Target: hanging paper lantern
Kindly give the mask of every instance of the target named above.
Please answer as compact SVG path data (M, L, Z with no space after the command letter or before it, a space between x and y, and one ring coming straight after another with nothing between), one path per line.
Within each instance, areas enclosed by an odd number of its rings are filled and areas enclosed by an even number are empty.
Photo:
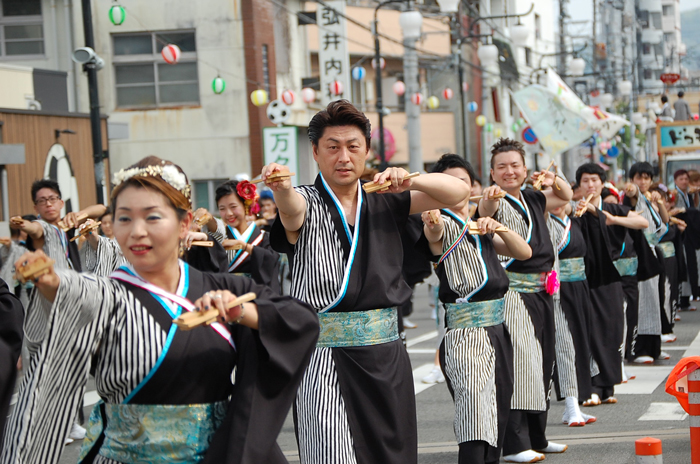
M295 100L296 96L294 92L291 90L287 89L282 92L281 96L281 100L282 100L284 104L288 105L288 106L293 104Z
M519 118L516 123L517 123L519 127L523 127L524 126L526 122L523 118Z
M173 44L167 44L162 50L161 54L166 63L171 64L176 64L180 60L181 54L181 50L177 45Z
M363 80L366 76L366 70L364 67L358 66L360 67L354 67L351 74L353 79L359 81Z
M386 62L384 58L382 57L380 57L380 66L382 70L385 68L386 64ZM372 68L376 70L376 58L373 58L372 61Z
M393 90L395 94L399 96L404 95L406 88L405 89L405 84L401 81L396 81L393 85Z
M420 93L414 93L411 97L411 102L415 105L421 105L424 99L423 95Z
M301 97L303 102L308 104L314 102L316 98L316 93L314 89L307 87L302 89L301 93Z
M224 80L219 76L217 76L212 82L212 89L214 93L218 95L223 93L225 89L226 84Z
M485 131L489 133L493 131L493 124L491 123L487 123L485 126Z
M440 104L439 98L435 96L432 96L428 98L427 103L428 108L432 110L439 108Z
M250 96L251 101L257 108L268 103L269 99L267 91L259 89L252 92Z
M486 125L487 121L486 117L484 115L480 115L476 117L476 121L477 126L484 127L482 126Z
M517 123L513 123L511 127L511 128L513 132L517 132L519 129L519 125Z
M443 91L443 97L445 100L449 100L454 97L454 92L449 88L445 88Z
M474 101L467 103L467 110L471 113L475 113L478 109L478 104Z
M343 83L340 81L336 80L329 84L329 86L331 94L335 96L339 96L343 94Z
M467 92L469 88L469 84L467 82L463 82L462 84L462 88L465 93Z
M502 129L500 128L496 128L494 132L495 137L500 138L502 135Z
M109 18L113 25L118 26L124 22L126 13L124 8L120 5L115 5L110 8L109 13Z

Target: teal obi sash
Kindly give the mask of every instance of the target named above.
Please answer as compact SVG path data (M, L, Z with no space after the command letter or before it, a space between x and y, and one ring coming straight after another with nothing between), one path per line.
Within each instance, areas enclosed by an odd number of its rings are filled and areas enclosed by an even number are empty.
M675 255L675 246L673 242L660 242L658 245L661 249L663 253L664 258L668 258L676 256Z
M509 278L509 290L521 293L537 293L545 290L546 273L529 273L527 274L505 271Z
M498 325L504 322L504 299L476 302L448 303L444 304L446 311L445 316L448 329L460 329L484 327L488 327Z
M398 319L396 307L364 311L348 312L328 312L318 314L320 327L319 339L317 343L317 347L346 347L375 345L390 342L398 339Z
M110 404L99 402L92 411L87 429L87 434L78 462L82 462L90 451L99 437L104 433L104 441L99 450L99 455L120 462L179 463L196 463L202 461L214 434L223 421L226 414L229 402L221 401L216 403L184 405Z
M585 263L583 257L577 257L575 258L560 259L559 263L560 269L559 276L560 282L574 282L586 280L585 267Z
M634 276L637 274L638 264L638 257L633 257L631 258L621 258L613 262L617 269L620 276Z
M659 242L660 238L657 233L649 232L645 230L643 233L644 233L646 239L650 246L656 246Z

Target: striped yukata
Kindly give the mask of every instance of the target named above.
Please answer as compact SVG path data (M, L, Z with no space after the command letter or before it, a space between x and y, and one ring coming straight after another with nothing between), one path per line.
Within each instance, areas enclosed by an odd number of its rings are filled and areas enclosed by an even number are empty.
M646 279L638 278L639 297L638 302L637 337L632 356L636 357L646 355L657 358L660 352L661 318L661 312L659 292L659 273ZM662 221L660 216L651 203L639 189L636 185L637 191L637 201L634 211L638 213L648 221L649 225L643 232L654 256L660 263L659 270L663 269L663 258L655 251L655 247L666 232L668 227ZM626 196L624 203L629 205L630 201Z
M24 325L30 353L31 371L22 379L16 405L8 422L0 464L53 464L58 462L77 407L81 406L90 367L94 363L96 389L102 401L95 406L79 461L103 464L146 462L286 463L276 441L317 337L317 318L307 306L280 296L246 278L199 272L181 261L177 296L194 301L210 290L226 289L236 294L256 292L260 328L257 332L240 325L230 326L230 333L209 326L187 331L178 330L171 320L185 309L168 299L141 286L117 279L59 270L60 284L53 304L35 292ZM190 407L208 412L184 421ZM134 269L125 266L122 272L137 279ZM34 388L39 381L51 388ZM230 379L235 366L235 389Z
M542 192L529 189L520 191L520 198L507 195L499 204L495 219L520 235L527 241L532 249L532 257L525 261L517 261L511 258L500 257L502 264L509 273L510 287L505 296L505 318L514 351L514 391L511 404L512 409L504 443L504 455L511 455L530 449L545 449L548 444L545 434L549 392L554 364L554 333L553 298L544 291L544 275L553 269L555 254L548 232L545 219L546 198ZM516 283L520 278L537 280L529 291Z
M583 402L591 396L590 353L588 341L589 336L588 329L591 306L588 285L586 280L584 258L586 246L579 219L567 217L563 219L550 214L547 222L551 238L558 255L555 266L560 280L560 289L554 296L555 342L555 386L560 400L567 397L572 397Z
M393 464L417 463L417 429L412 371L407 353L398 337L396 308L409 299L411 293L401 274L403 255L400 231L406 223L410 210L410 193L392 194L366 194L358 184L356 215L352 224L348 221L338 200L320 174L313 185L295 187L306 203L305 218L295 245L289 243L281 221L275 221L271 233L271 243L275 250L288 254L291 264L291 295L309 304L320 314L321 336L297 395L294 418L301 463L306 464L384 463ZM359 321L370 321L353 333L347 331ZM362 334L379 334L383 337L359 340Z
M499 459L507 422L513 388L513 350L503 319L503 298L508 288L508 279L493 248L492 235L478 236L462 235L467 224L463 219L451 211L443 209L444 231L442 240L444 253L436 270L440 280L439 297L446 311L447 330L440 347L440 357L447 384L455 403L454 431L460 447L460 463L467 454L471 463L491 462ZM421 239L422 248L430 250L424 235ZM477 320L467 321L465 315Z

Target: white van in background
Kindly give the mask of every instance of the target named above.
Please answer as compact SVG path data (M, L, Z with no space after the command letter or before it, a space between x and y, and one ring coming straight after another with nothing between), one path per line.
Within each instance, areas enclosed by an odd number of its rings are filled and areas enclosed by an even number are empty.
M693 170L700 171L700 152L692 152L685 154L680 154L668 155L663 157L663 170L660 177L661 181L670 189L676 189L675 185L673 175L678 169Z

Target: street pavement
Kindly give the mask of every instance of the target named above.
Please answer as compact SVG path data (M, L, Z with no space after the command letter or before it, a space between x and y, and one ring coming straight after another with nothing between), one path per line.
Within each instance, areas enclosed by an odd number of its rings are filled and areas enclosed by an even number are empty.
M689 420L674 398L663 391L666 379L675 364L684 356L700 356L700 311L681 313L682 320L676 323L675 333L678 339L675 343L666 344L661 348L671 354L671 359L648 366L626 366L628 374L637 375L636 379L616 388L617 404L581 409L586 413L597 416L597 422L580 428L571 428L561 423L564 407L563 402L553 402L549 413L547 434L550 440L570 446L564 454L548 454L545 463L562 463L635 464L634 441L645 436L657 437L663 441L663 464L688 464L690 460ZM432 367L437 340L436 325L428 305L427 285L418 285L414 303L415 312L409 319L418 324L418 328L407 331L409 353L414 371L418 424L419 464L457 463L457 447L453 431L453 403L445 383L430 386L420 382ZM299 462L291 414L287 419L278 442L291 463ZM80 441L66 447L61 463L75 463L79 452ZM85 398L87 416L97 398L92 381Z

